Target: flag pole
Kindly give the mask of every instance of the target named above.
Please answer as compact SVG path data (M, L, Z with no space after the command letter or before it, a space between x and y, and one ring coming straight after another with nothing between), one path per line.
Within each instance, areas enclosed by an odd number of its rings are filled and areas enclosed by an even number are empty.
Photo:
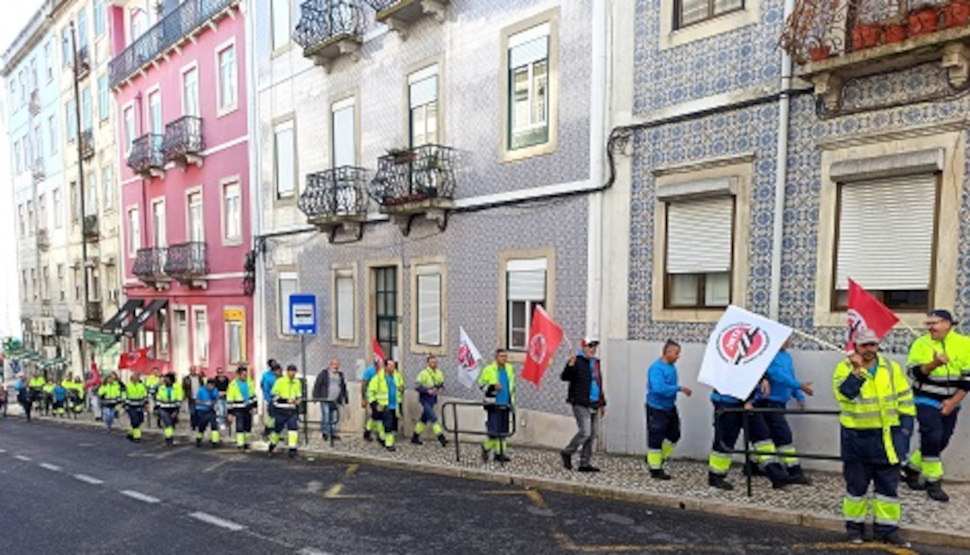
M792 333L800 337L814 342L817 344L830 350L839 352L845 354L845 349L834 344L796 329L792 328Z

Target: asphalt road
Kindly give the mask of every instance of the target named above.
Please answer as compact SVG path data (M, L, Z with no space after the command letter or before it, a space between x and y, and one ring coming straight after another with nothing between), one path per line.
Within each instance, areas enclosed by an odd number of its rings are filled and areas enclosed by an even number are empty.
M229 447L217 450L181 444L169 449L156 439L138 445L127 442L121 434L40 422L29 424L18 418L0 421L0 552L6 555L130 553L337 554L351 553L534 554L557 553L813 553L840 554L918 553L950 555L959 551L938 549L894 550L873 544L864 549L839 543L840 535L558 493L522 490L514 487L330 461L274 458L261 454L241 455Z

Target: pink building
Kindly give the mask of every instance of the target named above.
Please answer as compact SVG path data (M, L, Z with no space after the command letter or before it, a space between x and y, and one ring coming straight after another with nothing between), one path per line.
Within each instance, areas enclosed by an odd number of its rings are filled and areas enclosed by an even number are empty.
M250 245L247 121L245 23L239 0L167 0L147 10L145 0L116 1L108 4L114 58L110 65L109 79L118 112L124 265L126 304L105 326L127 337L125 349L151 347L150 356L160 368L183 374L194 364L212 375L219 366L231 371L238 364L252 361L252 277L244 270Z

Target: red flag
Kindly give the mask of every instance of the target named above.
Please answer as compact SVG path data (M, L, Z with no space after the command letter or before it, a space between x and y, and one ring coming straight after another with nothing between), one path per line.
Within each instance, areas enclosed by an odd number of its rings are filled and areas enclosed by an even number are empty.
M522 378L533 383L538 386L553 354L557 349L563 337L562 329L551 319L542 307L538 306L533 313L533 317L529 333L528 350L522 373Z
M374 360L375 368L379 369L383 366L385 361L387 360L385 354L382 349L380 344L376 338L372 338L372 351Z
M123 353L120 356L118 367L120 369L135 369L145 364L149 358L147 356L149 349L148 347L132 351Z
M846 349L848 353L854 350L854 339L859 332L866 329L872 330L879 339L884 338L899 320L894 313L853 280L848 279L849 287L847 297L847 320L848 327Z

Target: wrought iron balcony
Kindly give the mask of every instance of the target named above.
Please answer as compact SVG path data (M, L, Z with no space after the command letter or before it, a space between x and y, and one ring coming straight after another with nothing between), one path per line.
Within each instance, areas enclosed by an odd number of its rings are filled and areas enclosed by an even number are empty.
M206 244L202 242L190 242L169 246L168 257L164 267L164 273L181 282L195 282L200 278L208 274L208 266L206 252Z
M304 49L304 56L309 58L329 72L334 61L345 55L351 56L354 61L359 60L364 28L364 16L360 0L305 0L301 5L301 16L292 38Z
M80 148L81 158L84 160L88 160L94 156L95 152L93 129L87 129L81 132L79 139L80 141Z
M370 194L380 205L382 213L396 215L408 215L426 213L430 219L435 219L442 230L446 224L445 210L452 208L456 181L457 151L449 147L431 144L427 144L416 148L392 151L378 159L378 172L371 183ZM409 227L404 231L409 232Z
M797 0L795 8L788 20L779 43L800 67L797 72L799 76L814 83L816 94L823 100L825 109L833 110L841 106L841 92L843 84L850 80L871 75L896 71L930 62L937 62L947 71L950 84L955 89L963 88L970 79L970 5L958 0Z
M307 216L308 222L331 234L331 242L337 228L342 226L349 230L360 232L362 223L366 220L367 203L366 186L368 179L368 171L363 168L348 166L336 168L306 175L307 183L305 191L301 196L298 205L301 211Z
M132 273L145 283L151 285L166 279L165 272L165 268L167 257L167 249L163 247L139 248L136 254L136 259L132 269Z
M204 148L204 144L202 136L202 119L194 116L184 116L166 125L162 149L165 160L174 162L182 168L192 163L201 165L202 161L201 154Z
M41 110L41 105L40 101L39 90L35 89L30 92L29 106L29 110L31 114L35 116L39 114Z
M35 182L39 182L44 180L46 176L45 164L43 158L38 158L32 163L31 169L32 177Z
M39 228L36 233L36 245L38 250L43 251L47 251L50 247L50 236L48 230L45 228Z
M136 173L145 178L150 179L154 177L163 177L165 160L162 150L162 146L164 142L164 136L159 134L146 134L134 141L128 159L128 166Z
M85 323L88 325L100 327L104 322L103 306L101 301L96 301L88 300L85 304Z
M450 0L364 0L376 11L375 20L384 23L405 38L407 37L407 29L416 22L425 17L431 17L440 24L445 21L445 9Z
M82 231L84 239L96 241L100 239L100 231L98 214L90 214L83 217ZM92 207L88 209L94 209Z
M89 47L85 45L79 48L76 53L75 60L76 67L75 69L75 73L78 80L84 79L86 77L90 74L91 64Z
M205 25L216 21L240 4L241 0L185 0L178 6L163 16L161 20L136 39L109 63L109 83L113 88L127 79L157 58L174 48L183 41L193 38L203 31Z

